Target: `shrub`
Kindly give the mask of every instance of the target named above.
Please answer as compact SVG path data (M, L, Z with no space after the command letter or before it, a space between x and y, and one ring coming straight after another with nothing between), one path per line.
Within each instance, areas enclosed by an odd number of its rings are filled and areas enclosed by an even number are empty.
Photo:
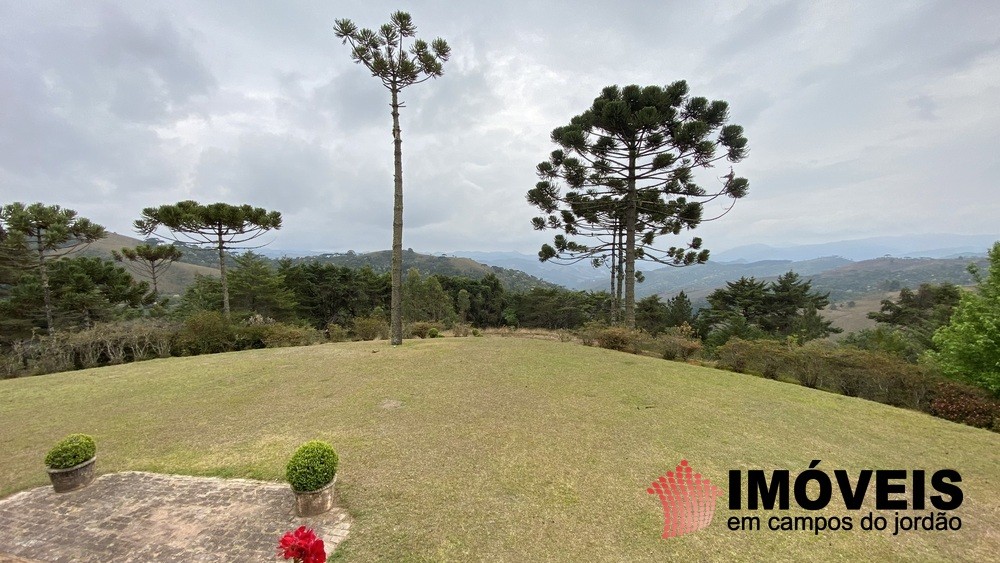
M596 336L596 341L599 346L603 348L634 353L639 353L645 337L640 331L619 327L609 327L598 332Z
M46 466L52 469L67 469L80 464L96 456L96 444L91 436L83 434L71 434L56 444L47 454L45 460Z
M475 337L482 337L482 335L481 331L477 328L473 328L471 331L472 336Z
M199 311L194 313L184 321L184 325L178 333L175 342L177 355L193 355L231 351L236 349L236 327L229 322L221 313L213 311Z
M357 340L365 340L388 339L389 335L389 323L379 316L372 315L367 317L356 317L353 322L353 329L354 335Z
M456 337L468 337L470 333L470 325L463 323L455 323L452 328L453 335Z
M669 332L660 336L656 341L657 345L662 352L662 357L667 360L675 360L686 361L691 358L701 350L702 346L701 342L696 339L688 338Z
M439 331L436 327L432 327L428 330L428 334L427 332L429 338L437 338L441 335Z
M598 334L609 327L606 324L598 321L589 321L575 332L585 346L593 346L597 341Z
M976 389L951 382L942 382L936 387L930 407L931 414L947 420L981 428L997 429L1000 422L1000 403Z
M432 327L434 326L430 323L426 322L416 322L409 325L409 332L411 333L412 337L427 338Z
M314 440L305 443L297 449L290 459L286 467L286 478L295 492L309 492L321 489L334 480L339 460L335 451L331 445L325 442Z
M329 323L327 326L327 335L330 342L340 342L347 341L349 338L348 331L340 325L336 323Z

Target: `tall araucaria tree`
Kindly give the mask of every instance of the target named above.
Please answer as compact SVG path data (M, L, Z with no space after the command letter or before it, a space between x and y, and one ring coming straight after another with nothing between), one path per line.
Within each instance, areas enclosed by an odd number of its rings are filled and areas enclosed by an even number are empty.
M49 281L47 262L62 257L106 236L106 232L103 227L77 215L77 211L62 208L57 205L47 206L41 203L26 205L20 202L4 205L0 211L0 225L5 234L5 243L18 245L24 250L31 253L35 258L29 267L38 273L43 295L46 323L46 327L49 333L55 332L52 294Z
M147 236L156 233L161 227L171 231L166 237L178 242L214 247L218 252L224 315L229 319L230 309L225 254L227 250L257 248L265 245L248 247L242 245L272 230L280 229L282 220L280 212L247 205L236 206L223 203L204 205L188 200L176 204L145 208L140 219L134 222L136 231Z
M635 306L636 260L648 260L674 267L707 262L708 253L697 236L684 246L658 247L657 236L674 235L725 215L732 206L715 217L704 218L703 205L719 198L739 199L748 193L748 181L731 172L721 177L721 186L709 190L696 183L695 170L714 166L721 161L740 162L749 152L741 125L729 124L728 103L689 96L687 83L680 80L665 87L613 86L606 87L588 110L552 131L551 140L561 147L536 167L540 181L527 195L528 201L546 214L531 221L537 230L552 229L560 231L551 245L544 244L538 258L569 263L590 259L597 265L609 261L612 268L612 295L624 284L624 325L635 327Z
M351 46L351 56L356 63L364 65L391 93L392 132L394 145L394 191L390 310L391 344L397 345L402 343L402 240L403 218L403 186L399 108L405 107L399 99L399 94L405 87L443 75L443 63L449 59L450 48L443 39L437 38L430 43L416 38L407 46L407 40L415 37L416 29L409 14L399 11L390 15L390 22L381 26L377 31L366 28L360 29L349 19L336 20L334 29L336 36Z
M120 251L112 250L114 260L125 263L134 273L151 279L154 297L158 297L158 279L173 263L181 258L183 252L175 245L159 245L142 244L132 248L123 247Z

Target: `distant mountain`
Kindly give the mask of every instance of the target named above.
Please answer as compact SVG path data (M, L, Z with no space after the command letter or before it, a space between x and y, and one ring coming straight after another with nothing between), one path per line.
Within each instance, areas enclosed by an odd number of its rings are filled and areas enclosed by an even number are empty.
M537 255L531 255L514 252L498 252L458 251L449 254L452 256L468 258L489 265L518 270L538 278L573 289L584 289L590 287L595 282L606 278L608 274L606 269L596 269L586 260L573 264L564 265L553 262L540 262Z
M754 262L762 260L806 260L820 256L839 256L856 261L889 256L901 258L948 258L985 256L987 249L1000 239L1000 235L968 235L930 234L921 235L874 237L825 243L776 247L762 244L747 245L720 252L712 252L712 259L718 261L733 261Z
M851 264L849 260L838 257L826 257L803 261L777 260L768 260L749 263L732 262L728 263L710 261L706 264L683 267L664 267L650 271L645 270L646 263L636 266L645 275L645 281L635 286L638 299L655 294L672 296L683 290L692 299L702 298L728 282L744 277L753 277L766 280L773 279L789 271L794 271L804 277L809 277L815 274ZM609 285L603 282L593 285L590 289L608 289Z
M880 258L852 263L812 276L813 288L829 293L833 301L845 301L879 292L896 291L904 287L915 288L924 283L941 283L948 282L963 286L973 285L974 281L967 270L970 263L976 263L982 268L987 267L988 261L984 258L959 258L943 259L921 258Z

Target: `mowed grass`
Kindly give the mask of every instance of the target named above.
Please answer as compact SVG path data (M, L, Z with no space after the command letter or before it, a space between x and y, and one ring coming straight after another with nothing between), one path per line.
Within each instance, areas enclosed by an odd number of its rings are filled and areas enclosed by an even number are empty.
M281 480L286 460L299 444L312 438L330 441L341 455L338 500L356 519L350 537L338 554L349 560L575 560L992 560L1000 550L1000 435L904 410L758 378L567 343L492 337L409 341L397 349L380 342L344 343L164 360L0 382L0 495L48 483L41 462L51 443L71 432L92 433L98 442L99 472L134 470ZM965 503L954 513L964 520L959 532L908 532L898 536L886 532L860 532L857 521L873 507L852 514L835 502L819 515L854 517L855 529L849 532L731 532L724 525L731 513L721 498L711 527L679 538L661 539L662 514L658 499L645 492L652 481L683 459L726 490L728 469L791 469L793 478L816 458L830 475L836 469L923 469L954 468L961 472Z

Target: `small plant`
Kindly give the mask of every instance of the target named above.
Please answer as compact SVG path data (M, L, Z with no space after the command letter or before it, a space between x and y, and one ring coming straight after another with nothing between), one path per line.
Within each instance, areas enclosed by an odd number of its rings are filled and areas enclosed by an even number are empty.
M473 328L471 331L472 336L475 337L482 337L482 332L477 328Z
M292 558L295 563L326 563L326 553L322 539L317 538L313 530L302 526L294 531L287 532L279 541L278 554L287 560Z
M312 440L299 447L290 459L286 468L286 478L295 492L308 492L320 490L331 482L335 477L338 464L338 456L330 444L316 440Z
M430 330L434 327L430 323L426 322L414 322L409 327L410 331L413 337L418 337L422 339L429 337Z
M441 335L438 329L434 327L431 327L428 331L427 335L429 339L430 338L437 338Z
M340 342L347 341L349 337L347 330L337 323L329 323L327 327L327 334L330 342Z
M45 459L46 466L51 469L66 469L74 467L96 456L96 445L94 440L91 436L83 434L72 434L57 443L48 453Z
M387 339L389 335L389 323L379 316L373 314L367 317L356 317L353 321L353 330L355 338L362 341L381 339Z

